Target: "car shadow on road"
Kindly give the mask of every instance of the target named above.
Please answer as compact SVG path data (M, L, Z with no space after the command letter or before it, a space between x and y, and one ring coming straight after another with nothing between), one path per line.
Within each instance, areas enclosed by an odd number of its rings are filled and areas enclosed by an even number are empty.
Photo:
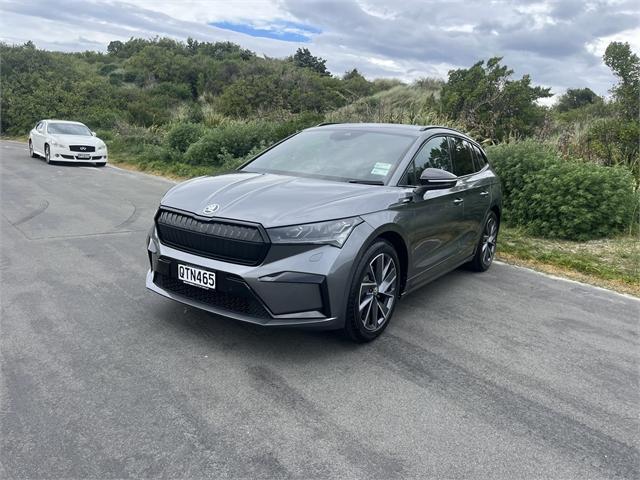
M375 348L377 341L367 344L357 344L351 341L339 330L321 330L287 327L266 327L234 320L164 299L153 302L156 308L154 314L165 326L175 330L176 334L198 344L205 343L210 349L250 349L252 355L263 355L265 359L274 356L280 358L287 357L294 361L306 358L320 358L341 352L345 353L365 349ZM448 292L457 284L464 281L466 275L471 274L462 270L456 270L442 277L436 282L424 286L402 299L399 303L389 328L382 334L381 339L402 326L405 321L412 321L410 310L415 308L415 301ZM420 321L428 321L426 317Z

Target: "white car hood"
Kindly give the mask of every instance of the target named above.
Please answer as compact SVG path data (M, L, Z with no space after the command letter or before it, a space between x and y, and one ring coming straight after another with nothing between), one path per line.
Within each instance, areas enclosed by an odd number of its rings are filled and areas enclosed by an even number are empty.
M90 135L73 135L53 134L49 136L54 140L62 144L67 145L82 145L98 147L104 144L104 142L98 138Z

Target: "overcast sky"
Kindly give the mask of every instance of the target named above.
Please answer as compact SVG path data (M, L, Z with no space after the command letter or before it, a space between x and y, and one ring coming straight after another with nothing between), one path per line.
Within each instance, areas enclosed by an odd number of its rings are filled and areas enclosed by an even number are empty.
M542 1L316 0L215 0L205 1L133 0L129 1L53 0L0 0L0 40L12 44L32 40L40 48L65 51L94 50L105 51L109 41L140 37L167 36L182 40L188 37L208 41L229 40L263 55L282 57L292 54L300 46L309 48L313 54L328 59L327 66L336 75L355 67L368 78L393 77L407 81L426 76L445 78L448 69L469 66L480 59L501 55L518 76L529 72L535 84L552 87L554 93L561 93L567 88L587 86L605 96L615 80L600 58L610 40L629 41L636 52L640 52L640 0L566 1Z

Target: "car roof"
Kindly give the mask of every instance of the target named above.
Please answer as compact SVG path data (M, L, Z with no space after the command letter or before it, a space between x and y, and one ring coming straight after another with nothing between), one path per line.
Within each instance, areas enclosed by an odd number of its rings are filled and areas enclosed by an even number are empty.
M458 134L476 143L474 140L464 133L450 127L435 125L414 125L402 124L380 123L328 123L319 124L306 130L313 130L321 128L344 129L353 129L373 131L383 131L387 133L398 133L412 135L416 137L420 137L428 131L439 131Z
M73 124L84 125L83 123L77 121L73 121L54 119L44 119L40 121L50 122L63 123Z

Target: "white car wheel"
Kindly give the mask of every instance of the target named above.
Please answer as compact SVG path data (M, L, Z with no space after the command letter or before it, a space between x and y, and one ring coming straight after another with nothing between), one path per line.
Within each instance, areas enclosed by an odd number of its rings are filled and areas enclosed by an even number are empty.
M52 164L50 149L49 145L46 145L45 143L45 159L47 164Z

